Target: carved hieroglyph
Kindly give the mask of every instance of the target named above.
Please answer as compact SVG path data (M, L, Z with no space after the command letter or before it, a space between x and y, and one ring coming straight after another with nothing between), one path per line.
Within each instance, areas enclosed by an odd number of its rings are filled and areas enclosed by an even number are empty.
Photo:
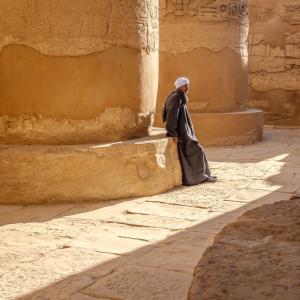
M9 44L20 44L32 47L44 54L51 55L82 55L104 50L114 46L123 46L152 51L157 50L158 44L158 6L157 1L145 0L63 0L0 0L0 49Z
M246 0L160 0L161 6L160 12L161 16L161 37L160 35L161 46L160 50L175 54L178 53L188 52L194 49L202 47L215 51L219 51L227 47L233 49L239 53L247 56L246 46L247 48L248 20L248 8ZM239 23L238 27L236 23Z

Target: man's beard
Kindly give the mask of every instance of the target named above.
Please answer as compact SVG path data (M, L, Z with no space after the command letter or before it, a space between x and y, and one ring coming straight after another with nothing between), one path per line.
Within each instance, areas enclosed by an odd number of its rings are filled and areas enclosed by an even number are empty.
M189 101L188 95L189 94L185 93L186 103L190 102Z
M184 102L186 105L189 101L189 99L187 94L185 91L184 96Z

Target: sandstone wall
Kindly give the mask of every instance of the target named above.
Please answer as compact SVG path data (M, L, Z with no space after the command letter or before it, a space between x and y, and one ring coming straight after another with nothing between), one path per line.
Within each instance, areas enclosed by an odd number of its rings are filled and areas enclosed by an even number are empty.
M190 78L191 82L190 99L191 99L190 108L192 112L226 112L239 111L246 108L247 88L247 66L248 60L247 47L248 25L248 10L247 1L241 0L188 0L184 1L160 0L160 76L158 98L158 111L160 110L166 96L174 87L173 83L176 77L184 75Z
M253 107L265 110L265 121L270 124L285 125L300 125L300 3L296 0L249 0L250 19L249 50L250 79L249 96L249 104Z
M154 0L131 0L127 1L117 0L50 0L1 0L0 6L0 143L68 143L109 141L147 135L155 105L157 89L158 47L158 2Z

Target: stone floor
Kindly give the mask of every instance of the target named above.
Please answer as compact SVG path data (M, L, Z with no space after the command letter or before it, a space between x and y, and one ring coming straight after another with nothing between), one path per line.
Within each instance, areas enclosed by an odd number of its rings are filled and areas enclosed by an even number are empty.
M248 210L264 204L289 199L300 187L300 129L286 129L266 128L264 141L258 145L207 149L208 158L214 174L219 177L219 182L212 184L204 184L192 187L182 187L157 196L86 204L71 204L28 206L0 206L0 299L44 299L58 300L62 299L81 300L110 299L186 299L188 289L191 284L193 271L205 249L212 244L215 235L226 225Z

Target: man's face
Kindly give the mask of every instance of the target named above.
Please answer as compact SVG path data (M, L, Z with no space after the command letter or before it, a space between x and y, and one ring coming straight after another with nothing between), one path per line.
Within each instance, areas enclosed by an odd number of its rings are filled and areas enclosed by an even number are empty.
M188 94L189 90L189 84L187 84L181 87L181 88L184 93Z

